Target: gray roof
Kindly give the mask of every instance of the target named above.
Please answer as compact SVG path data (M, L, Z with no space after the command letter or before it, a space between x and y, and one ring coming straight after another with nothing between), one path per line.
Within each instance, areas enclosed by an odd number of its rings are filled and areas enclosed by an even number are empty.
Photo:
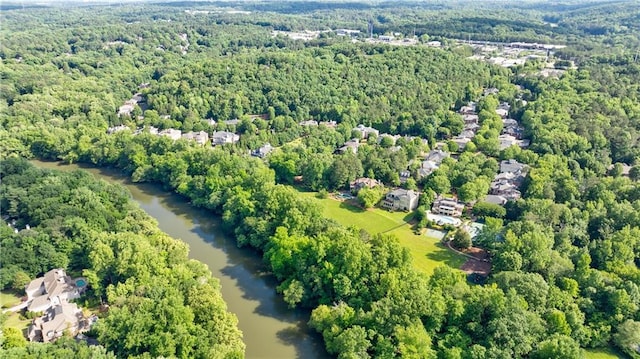
M497 195L487 195L484 199L485 202L499 205L503 205L508 201L505 197Z
M510 159L508 160L504 160L500 162L500 173L505 173L510 172L514 173L525 170L527 166L524 164L518 162L518 161L514 159Z

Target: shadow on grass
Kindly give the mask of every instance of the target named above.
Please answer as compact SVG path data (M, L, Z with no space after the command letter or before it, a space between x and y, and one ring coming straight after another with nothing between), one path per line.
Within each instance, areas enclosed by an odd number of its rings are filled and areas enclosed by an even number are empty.
M345 209L353 213L365 213L363 212L367 211L362 208L346 202L341 202L339 206L340 208Z
M458 268L464 263L464 259L460 256L452 252L448 249L441 243L437 243L436 246L438 250L430 252L425 256L431 260L443 263L449 266L454 268Z
M413 219L415 215L415 212L413 211L408 213L403 217L403 221L410 223Z

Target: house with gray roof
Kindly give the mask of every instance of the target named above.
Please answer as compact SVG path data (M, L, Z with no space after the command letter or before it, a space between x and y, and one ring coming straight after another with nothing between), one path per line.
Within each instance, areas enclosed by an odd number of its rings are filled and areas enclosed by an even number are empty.
M234 144L238 142L240 138L240 136L234 133L225 131L217 131L212 134L211 140L212 146L222 145L227 144Z
M266 144L255 150L251 152L251 155L255 157L264 158L274 149L270 144L271 143L266 143Z
M528 167L526 164L520 163L516 160L514 159L510 159L508 160L504 160L500 162L500 173L510 173L527 172Z
M371 127L368 127L361 124L360 124L354 129L361 133L363 139L367 139L369 136L369 135L373 134L377 136L379 135L379 131Z
M182 136L182 131L177 129L169 128L170 129L166 129L159 132L158 135L161 136L167 137L175 141L176 140L180 139Z
M441 164L444 159L449 157L451 155L447 152L443 151L439 149L435 149L437 150L432 150L426 155L425 160L427 161L431 161L437 164Z
M382 207L391 210L396 210L411 211L417 208L418 204L419 196L418 192L412 190L400 189L396 189L386 194L386 195L382 202Z
M30 341L46 342L51 342L61 337L67 332L73 336L77 335L80 331L87 331L89 324L84 316L81 309L74 303L64 302L48 309L47 309L43 316L36 318L29 327L27 336Z
M352 182L350 184L350 191L353 193L357 193L360 189L365 188L374 188L374 187L382 185L382 183L381 182L371 178L361 177L363 178L358 178Z
M350 151L355 154L358 152L358 148L360 145L360 140L354 138L344 143L344 145L338 149L339 154L340 153L345 153L348 151Z
M42 312L53 306L72 299L79 298L81 293L84 289L84 286L78 286L77 281L66 275L63 269L59 268L48 271L43 277L35 279L28 284L25 289L28 304L27 309L33 312Z
M208 142L209 138L209 136L207 132L203 131L195 132L191 131L182 135L182 138L192 141L194 141L200 145L204 145Z

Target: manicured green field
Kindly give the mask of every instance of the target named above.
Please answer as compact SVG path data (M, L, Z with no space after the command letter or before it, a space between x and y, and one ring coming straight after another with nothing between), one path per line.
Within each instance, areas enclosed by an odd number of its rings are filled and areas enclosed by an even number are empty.
M8 317L2 327L13 327L22 330L28 327L31 320L21 319L19 313L8 313ZM7 308L11 307L20 303L20 297L12 293L8 292L0 292L0 303L3 308Z
M364 229L372 234L387 233L395 235L403 246L411 251L414 267L430 275L436 267L445 264L457 269L464 263L465 259L442 246L439 240L421 235L415 235L411 226L408 222L411 218L411 214L403 212L390 212L378 208L366 210L332 198L317 199L314 192L299 192L304 196L315 199L323 206L325 216L332 219L345 226L354 226Z
M12 293L2 291L4 292L0 292L0 306L3 308L7 308L11 307L20 303L20 297Z
M585 350L585 358L588 359L614 359L623 358L625 357L619 354L614 350L610 348L605 348L603 349L591 349Z

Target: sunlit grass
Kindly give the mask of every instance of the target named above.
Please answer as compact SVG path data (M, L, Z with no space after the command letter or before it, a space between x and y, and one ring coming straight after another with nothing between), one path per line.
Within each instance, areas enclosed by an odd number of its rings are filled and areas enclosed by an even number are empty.
M624 358L624 356L618 353L612 348L602 348L600 349L588 349L584 351L586 359L613 359Z
M391 212L377 208L366 210L332 198L316 199L316 192L299 192L304 196L317 200L323 207L325 216L345 226L353 226L364 229L371 234L383 233L395 235L403 246L409 249L413 258L413 267L427 274L431 274L436 267L445 264L457 269L465 262L464 258L446 249L437 239L415 234L410 223L412 214L404 212Z
M27 328L31 321L27 319L20 319L20 312L14 313L6 313L7 318L3 325L4 328L12 327L17 329L22 330ZM21 297L13 293L4 291L0 293L0 303L2 308L8 308L18 304L21 302Z

